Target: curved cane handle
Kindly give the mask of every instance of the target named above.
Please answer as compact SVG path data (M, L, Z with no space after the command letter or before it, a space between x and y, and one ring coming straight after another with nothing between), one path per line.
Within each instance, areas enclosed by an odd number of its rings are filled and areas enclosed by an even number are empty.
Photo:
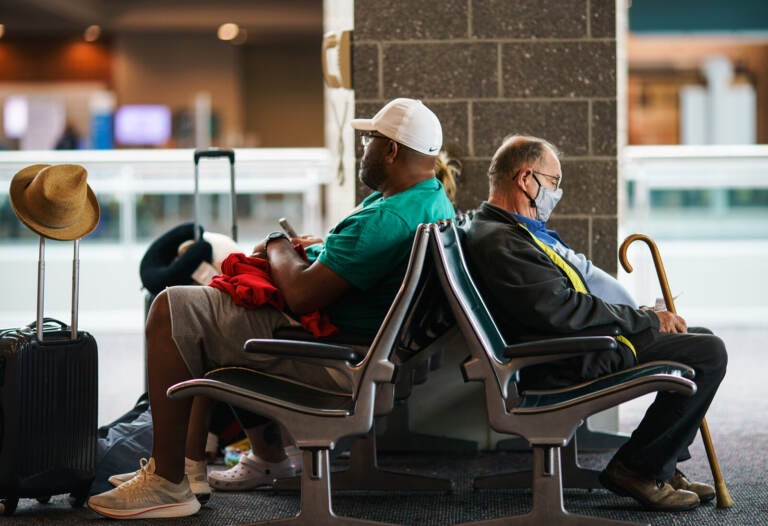
M634 269L629 263L627 257L627 250L630 244L637 240L641 241L647 244L650 249L656 271L662 291L662 294L668 311L676 313L673 296L671 294L666 274L659 251L654 241L648 236L644 234L632 234L623 241L619 249L619 259L622 266L626 272L631 273Z
M676 313L675 307L659 251L654 241L645 234L632 234L623 241L619 249L619 260L626 272L631 273L633 269L627 259L627 250L630 244L637 240L643 241L649 246L653 259L667 310ZM718 460L710 434L706 418L702 418L700 429L701 435L715 484L717 503L717 508L727 508L733 505L733 501L728 490L721 472Z

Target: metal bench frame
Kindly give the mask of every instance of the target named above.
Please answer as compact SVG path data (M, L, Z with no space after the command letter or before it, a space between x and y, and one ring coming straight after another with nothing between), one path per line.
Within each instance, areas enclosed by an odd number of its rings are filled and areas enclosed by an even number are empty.
M469 274L461 244L464 231L452 221L429 226L430 252L437 266L437 273L459 328L466 342L470 355L462 366L465 380L483 382L489 422L493 429L502 433L518 435L527 440L533 449L532 508L527 514L479 521L465 524L492 526L520 524L549 526L570 525L624 526L635 523L571 514L564 509L561 463L561 450L569 442L580 422L590 415L651 392L663 390L689 395L695 393L696 385L692 380L693 370L684 365L671 362L655 362L638 366L571 387L547 391L518 392L519 371L524 367L549 362L590 352L614 350L617 342L610 336L590 336L550 339L511 345L507 345Z
M249 340L245 346L246 351L280 355L285 358L308 361L324 366L348 368L353 380L353 388L351 393L331 393L316 388L239 367L222 368L211 372L205 377L182 382L168 389L168 396L172 398L203 396L219 400L278 421L285 427L303 453L303 468L301 479L300 511L296 516L280 520L261 521L254 524L339 525L371 525L383 523L334 515L331 498L330 452L342 438L365 436L371 431L375 415L383 414L392 407L397 370L430 344L451 326L433 309L426 312L420 307L424 304L432 305L433 295L425 289L431 272L424 272L428 240L428 225L421 225L417 230L404 280L370 348L358 362L354 349L340 345L284 340ZM433 323L435 327L425 331L423 325ZM420 338L412 338L415 331Z

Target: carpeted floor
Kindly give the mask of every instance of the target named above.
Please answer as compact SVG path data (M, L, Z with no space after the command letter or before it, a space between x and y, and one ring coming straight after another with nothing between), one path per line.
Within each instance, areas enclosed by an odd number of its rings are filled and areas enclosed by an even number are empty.
M764 379L761 343L768 335L765 329L722 329L717 331L727 343L730 353L729 372L707 417L722 469L735 504L731 509L716 509L713 503L692 511L677 513L653 513L644 511L629 499L616 496L604 490L565 490L565 508L575 513L643 522L653 525L709 526L732 525L756 526L768 524L768 422L765 416L768 403L768 383ZM332 503L337 514L373 520L412 525L446 525L481 519L524 513L530 506L530 492L526 490L473 491L471 482L474 476L520 469L527 465L530 456L520 453L486 453L469 456L439 455L402 456L386 455L379 460L383 467L446 477L454 480L454 491L449 494L399 494L335 495ZM276 495L269 491L242 493L216 493L196 516L161 521L169 526L233 524L291 516L298 511L298 497L294 495ZM86 508L72 509L64 496L56 496L47 504L40 504L33 500L22 500L15 515L1 518L2 524L25 525L39 524L96 525L107 522ZM701 442L698 437L692 448L693 459L685 464L684 470L691 479L710 481L711 477ZM621 431L632 431L649 401L641 399L622 407ZM607 462L611 454L582 455L582 465L601 469ZM156 521L134 521L134 525Z
M410 525L448 525L467 521L525 513L532 501L528 490L472 490L472 476L522 468L528 464L528 455L519 453L484 453L474 456L455 457L441 456L385 456L380 463L388 468L452 478L455 490L449 494L356 494L334 495L334 510L339 515ZM731 509L721 510L710 504L693 511L677 513L654 513L644 511L629 499L616 496L604 490L565 490L565 506L570 512L659 525L713 526L728 525L768 525L768 489L764 461L754 466L740 464L742 469L734 469L733 461L746 457L738 453L742 446L717 435L718 449L721 453L721 463L728 476L728 487L735 503ZM277 495L270 491L236 493L216 493L197 515L189 518L162 520L167 525L194 525L233 524L292 516L298 511L298 497L294 495ZM15 516L2 518L3 524L29 525L43 523L75 525L101 523L106 521L87 509L72 509L64 496L57 496L49 504L40 504L33 500L22 500ZM709 474L702 447L698 443L687 471L692 478L708 480ZM582 456L582 464L589 467L602 467L610 457L607 453ZM758 452L768 445L764 441L752 444ZM158 522L146 520L131 522L140 524Z

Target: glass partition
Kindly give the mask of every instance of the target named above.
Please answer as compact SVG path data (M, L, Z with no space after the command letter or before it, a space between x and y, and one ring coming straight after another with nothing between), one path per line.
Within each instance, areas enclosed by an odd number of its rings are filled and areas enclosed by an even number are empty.
M8 200L7 189L14 174L23 167L39 163L73 163L82 165L89 171L88 183L97 195L101 208L101 219L97 230L88 237L88 243L146 244L168 229L180 223L195 220L193 149L156 150L0 152L0 246L37 239L15 216ZM324 234L324 222L321 213L321 186L328 181L328 155L326 150L318 148L298 149L236 149L236 187L239 237L246 241L261 239L265 233L277 228L277 218L286 217L301 231L320 235ZM231 235L231 216L229 168L225 160L201 159L199 168L200 178L199 222L205 229Z
M84 239L80 247L80 324L91 329L106 328L140 332L143 325L144 295L139 274L140 261L151 241L170 228L194 218L194 174L193 149L174 150L56 151L32 151L0 152L0 274L13 278L4 281L4 293L15 301L0 304L1 326L17 326L35 319L37 236L17 219L8 200L8 188L13 175L25 166L41 163L73 163L83 165L88 171L88 182L100 201L101 219L96 231ZM286 216L299 231L325 236L325 225L321 204L322 188L329 179L329 153L322 148L235 149L239 247L246 253L269 232L279 228L277 220ZM200 222L206 230L230 235L229 167L225 160L201 159L200 164ZM46 315L69 320L72 243L52 241L46 244Z
M642 231L662 239L686 239L695 240L718 239L731 240L768 239L768 145L735 146L709 145L705 146L632 146L625 149L626 209L622 217L622 226L627 231Z

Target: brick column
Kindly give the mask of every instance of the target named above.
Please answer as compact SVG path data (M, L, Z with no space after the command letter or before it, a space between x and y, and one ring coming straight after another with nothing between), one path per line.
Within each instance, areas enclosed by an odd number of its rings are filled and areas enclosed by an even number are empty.
M492 155L506 134L521 133L544 137L562 150L564 198L550 222L576 250L585 252L603 269L615 273L617 265L616 1L612 0L358 0L354 2L353 86L355 91L355 116L369 116L388 100L400 96L420 98L436 112L443 125L446 149L465 164L457 199L459 209L474 209L487 195L487 168ZM358 186L358 197L365 191Z

